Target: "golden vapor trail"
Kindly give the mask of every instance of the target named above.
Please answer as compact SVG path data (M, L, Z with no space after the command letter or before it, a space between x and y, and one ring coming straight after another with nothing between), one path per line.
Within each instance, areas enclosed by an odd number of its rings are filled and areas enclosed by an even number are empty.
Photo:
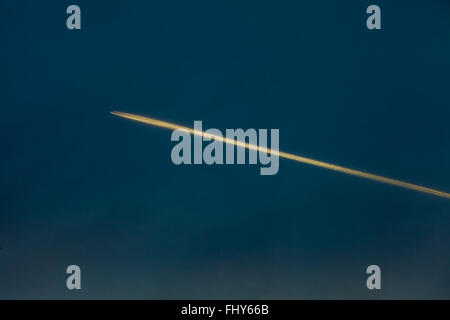
M191 134L221 141L228 144L232 144L241 147L272 154L284 158L311 165L352 175L405 188L430 194L446 198L450 198L450 193L445 192L405 182L398 180L385 177L328 163L280 151L270 149L224 137L211 134L201 131L195 130L191 128L143 116L122 112L112 111L111 113L118 116L155 126L174 130L179 129L185 130Z

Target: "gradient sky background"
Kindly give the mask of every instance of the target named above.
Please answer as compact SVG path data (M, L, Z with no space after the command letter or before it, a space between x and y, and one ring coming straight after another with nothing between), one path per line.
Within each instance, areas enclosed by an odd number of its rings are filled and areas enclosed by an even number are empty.
M170 159L170 132L109 115L110 109L137 113L191 126L194 120L202 120L205 128L279 128L281 150L444 190L450 192L450 4L446 1L87 1L0 1L0 147L0 298L66 299L79 298L197 299L236 298L256 299L337 298L450 298L450 201L282 159L277 176L259 176L259 165L229 166L174 166ZM67 265L76 264L82 268L82 292L70 292L65 287ZM365 10L370 3L382 6L382 31L367 31ZM377 263L382 268L382 291L366 290L366 267ZM82 31L66 30L66 7L74 3L82 8Z

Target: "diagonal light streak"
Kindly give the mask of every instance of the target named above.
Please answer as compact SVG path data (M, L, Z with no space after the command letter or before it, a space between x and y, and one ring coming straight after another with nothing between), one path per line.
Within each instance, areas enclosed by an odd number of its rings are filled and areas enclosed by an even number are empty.
M180 129L186 130L191 134L221 141L224 143L231 144L238 146L279 156L280 157L307 164L355 176L404 188L434 195L446 198L450 198L450 193L445 192L414 184L374 174L348 168L321 161L284 152L270 149L247 143L208 133L165 121L124 112L112 111L111 113L117 116L137 121L143 123L159 127L173 130Z

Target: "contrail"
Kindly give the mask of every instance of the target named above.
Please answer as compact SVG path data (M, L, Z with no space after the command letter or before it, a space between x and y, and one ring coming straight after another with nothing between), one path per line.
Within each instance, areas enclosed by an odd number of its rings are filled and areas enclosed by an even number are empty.
M143 116L122 112L112 111L111 113L118 116L155 126L174 130L179 129L185 130L192 134L213 139L245 148L272 154L277 155L280 157L307 164L360 177L397 186L408 189L430 194L446 198L450 198L450 193L445 192L401 181L365 172L344 167L325 162L312 159L280 151L270 149L224 137L211 134L201 131L195 130L191 128Z

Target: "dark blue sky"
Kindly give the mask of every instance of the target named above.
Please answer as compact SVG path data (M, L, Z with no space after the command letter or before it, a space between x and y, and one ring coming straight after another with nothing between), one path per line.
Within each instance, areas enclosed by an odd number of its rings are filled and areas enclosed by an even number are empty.
M0 298L157 298L401 298L450 298L450 201L282 159L277 176L259 176L259 166L174 166L170 159L170 132L111 116L110 109L141 114L192 126L194 120L202 120L205 128L279 128L281 150L440 189L450 192L450 5L445 1L25 1L0 1L0 145ZM82 292L76 294L65 289L65 267L77 263L82 269ZM366 266L377 263L382 269L382 291L373 293L365 288ZM368 31L365 26L365 9L376 2L382 9L382 31ZM82 31L68 31L65 24L67 5L77 3L82 9Z

